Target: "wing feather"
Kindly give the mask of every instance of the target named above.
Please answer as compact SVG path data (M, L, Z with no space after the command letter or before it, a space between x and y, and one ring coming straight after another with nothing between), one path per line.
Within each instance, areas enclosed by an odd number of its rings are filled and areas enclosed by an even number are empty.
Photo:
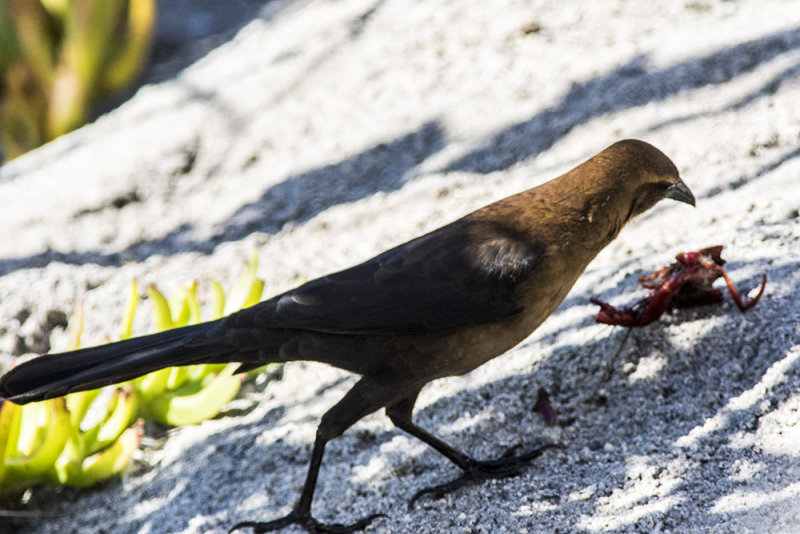
M342 334L386 334L436 332L499 320L519 312L520 308L515 299L515 289L518 282L542 260L543 247L508 228L478 220L464 219L389 250L361 264L317 279L230 317L239 327L254 326L299 329Z

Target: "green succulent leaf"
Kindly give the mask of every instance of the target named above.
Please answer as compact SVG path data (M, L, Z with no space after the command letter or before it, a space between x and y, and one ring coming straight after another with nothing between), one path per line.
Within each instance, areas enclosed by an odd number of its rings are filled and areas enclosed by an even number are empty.
M19 484L28 481L34 481L48 473L64 447L68 438L71 424L70 417L64 398L57 398L29 405L25 407L32 406L36 412L36 420L23 412L21 419L22 424L32 422L35 428L31 428L32 434L23 442L18 442L16 455L6 458L6 472L9 478Z
M216 416L224 405L234 398L240 387L244 376L234 374L239 364L228 364L220 373L208 373L202 381L185 382L180 388L165 393L152 401L149 405L147 411L150 416L169 425L178 426L196 424Z
M84 459L77 470L68 472L68 477L61 482L73 486L89 486L120 473L130 462L134 453L138 447L143 433L143 421L139 420L135 425L125 430L122 434L111 446Z
M7 7L5 2L0 2L0 76L4 76L6 70L12 62L19 57L20 52L13 20Z
M147 293L153 305L153 320L157 331L161 331L168 330L174 327L172 316L169 303L162 293L153 285L149 285L147 288Z
M134 319L139 300L138 283L135 277L132 281L128 299L122 321L121 320L120 336L120 340L128 339L131 337Z

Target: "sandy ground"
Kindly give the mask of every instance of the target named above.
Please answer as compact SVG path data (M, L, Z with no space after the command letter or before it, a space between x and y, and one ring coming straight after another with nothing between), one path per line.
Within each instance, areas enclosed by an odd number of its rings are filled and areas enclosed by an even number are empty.
M359 261L493 200L550 179L622 137L644 138L671 156L698 198L697 209L667 201L635 221L593 263L557 312L524 343L467 376L437 381L422 391L417 422L476 457L490 457L517 443L528 446L559 439L566 448L549 452L517 478L482 483L408 510L405 503L415 491L455 476L457 470L435 452L392 427L382 414L372 414L328 447L314 508L319 519L347 522L378 511L389 515L372 523L370 532L800 532L800 78L800 14L794 1L609 2L344 0L275 0L237 34L175 76L143 87L124 105L84 128L0 169L0 350L7 365L11 355L63 347L64 333L47 322L47 310L69 311L79 297L87 303L86 345L115 334L131 277L169 291L192 279L217 278L230 287L250 253L258 251L269 295ZM153 433L127 477L91 490L36 489L26 507L33 519L0 519L3 532L220 533L237 521L282 516L298 496L318 418L353 384L353 377L319 364L293 364L264 387L249 386L222 417L200 425ZM616 362L611 363L625 330L593 324L593 294L622 306L643 295L635 279L670 261L676 253L722 243L730 276L746 293L767 273L767 293L757 307L743 315L730 303L681 311L632 334ZM548 388L560 416L560 430L547 429L532 409L539 385ZM137 332L150 330L143 313Z

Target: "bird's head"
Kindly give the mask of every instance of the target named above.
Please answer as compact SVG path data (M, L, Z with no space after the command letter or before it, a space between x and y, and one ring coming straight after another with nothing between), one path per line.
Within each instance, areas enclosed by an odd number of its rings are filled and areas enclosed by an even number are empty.
M680 177L677 167L663 152L648 143L637 140L623 140L614 144L567 173L547 184L541 190L569 213L577 214L586 224L572 229L581 233L581 240L592 250L599 250L616 237L625 224L663 199L669 198L695 206L694 195Z
M695 198L688 186L683 182L676 166L665 154L655 147L643 141L629 139L615 143L592 159L604 167L604 177L617 192L618 212L625 215L624 223L647 210L663 199L668 198L695 206Z

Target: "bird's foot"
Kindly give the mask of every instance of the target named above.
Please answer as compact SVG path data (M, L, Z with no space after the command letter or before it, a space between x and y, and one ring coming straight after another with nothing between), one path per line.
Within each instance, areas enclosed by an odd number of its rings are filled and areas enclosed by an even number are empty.
M307 513L301 513L294 511L282 518L266 522L247 521L238 523L229 530L229 534L235 531L250 528L254 534L261 534L278 530L291 525L297 525L312 534L345 534L360 531L367 527L373 520L379 517L386 517L386 514L375 514L365 517L354 523L349 525L338 524L324 524L316 520Z
M480 461L471 459L469 463L462 467L464 473L459 477L446 483L422 489L411 498L408 505L410 510L419 498L429 495L433 498L437 499L462 487L488 479L497 479L517 476L523 468L536 458L540 456L548 449L560 447L556 444L546 444L519 455L512 455L518 446L511 447L503 456L495 459Z

